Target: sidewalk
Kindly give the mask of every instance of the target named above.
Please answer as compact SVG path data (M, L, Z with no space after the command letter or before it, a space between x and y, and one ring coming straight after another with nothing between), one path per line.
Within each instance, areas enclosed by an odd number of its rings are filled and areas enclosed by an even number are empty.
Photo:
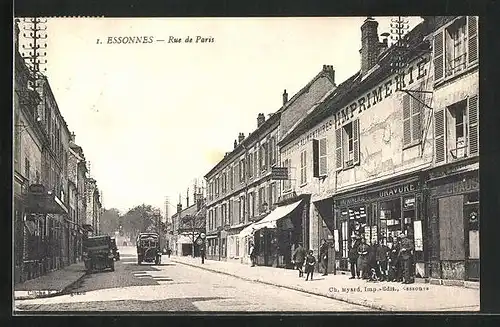
M258 282L312 294L331 298L384 311L479 311L480 298L478 289L474 289L457 286L448 286L419 283L407 285L394 282L370 282L358 279L351 280L348 275L334 275L322 276L316 272L313 281L306 281L302 278L298 278L298 271L261 266L251 267L247 265L221 261L205 260L205 264L201 264L200 258L184 257L172 257L171 261L219 273L233 276L244 280Z
M85 268L83 262L79 262L49 273L43 276L14 285L14 299L17 300L40 298L54 296L61 294L85 276Z

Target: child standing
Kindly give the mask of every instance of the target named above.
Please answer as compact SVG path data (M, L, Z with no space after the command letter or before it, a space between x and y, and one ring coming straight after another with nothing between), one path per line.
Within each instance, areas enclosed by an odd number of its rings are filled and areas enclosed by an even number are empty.
M306 258L305 264L306 280L306 282L309 278L309 276L311 276L311 280L313 279L314 265L315 267L316 261L316 260L314 256L313 257L313 252L314 251L310 250Z

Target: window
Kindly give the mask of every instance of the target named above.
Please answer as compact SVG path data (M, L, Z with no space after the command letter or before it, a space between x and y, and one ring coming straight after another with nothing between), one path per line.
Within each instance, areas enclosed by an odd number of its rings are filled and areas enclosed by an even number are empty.
M286 167L288 172L288 179L283 181L283 191L290 191L291 189L291 160L289 159L285 159L283 162L283 167Z
M253 153L250 153L248 159L248 167L249 165L248 172L249 178L253 178L252 177L254 173L254 163L253 158L254 160Z
M436 110L434 114L435 152L435 163L445 162L479 154L478 151L479 137L478 132L479 128L478 123L478 96L474 95L462 101L456 103L444 109Z
M239 179L240 183L243 183L245 180L245 161L244 159L240 159L240 161L239 168L240 166L239 173Z
M327 141L326 137L319 140L313 139L313 177L327 176Z
M253 167L251 165L250 169L254 169L254 176L258 177L258 170L259 164L258 157L259 153L257 149L255 149L253 155L254 156Z
M359 164L359 148L360 150L359 141L359 119L357 119L339 128L336 131L336 168L339 169L345 168L343 169L349 168L355 165Z
M229 188L231 191L234 187L234 179L233 166L231 166L229 170Z
M234 217L233 212L234 208L233 201L232 199L229 200L228 209L228 225L233 225L233 221Z
M254 211L255 207L255 203L254 194L253 192L249 192L248 195L247 200L248 198L248 213L249 217L254 217L255 213Z
M226 193L227 191L227 175L225 171L222 176L223 185L222 188L222 193Z
M415 93L411 95L407 94L403 94L403 147L414 145L420 142L422 137L422 127L421 120L423 104L423 93L419 92L415 92ZM421 86L418 91L423 88Z
M277 151L276 142L276 137L272 137L270 143L270 150L269 148L270 156L270 164L273 165L276 163L277 156L276 149Z
M446 77L451 77L477 62L478 58L478 36L477 17L473 16L467 17L463 16L458 18L445 28L437 33L434 38L434 44L433 48L434 54L434 77L437 82Z
M306 184L307 182L307 163L306 152L305 150L301 152L301 156L300 181L301 185Z
M246 222L245 221L245 196L243 195L244 196L240 196L240 223Z
M262 146L262 154L263 158L261 158L262 164L261 168L263 172L267 170L269 158L267 157L269 156L268 149L268 144L266 141Z
M447 119L448 119L450 128L448 130L447 136L448 140L447 144L452 159L462 158L466 156L466 125L464 122L466 118L465 116L466 110L466 101L462 101L449 107L447 111Z

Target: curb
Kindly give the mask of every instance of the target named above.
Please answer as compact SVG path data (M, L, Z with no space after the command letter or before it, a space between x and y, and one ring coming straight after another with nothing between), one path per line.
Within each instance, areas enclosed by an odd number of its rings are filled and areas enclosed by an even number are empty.
M394 306L390 305L386 305L378 304L371 302L367 300L355 300L341 296L337 295L336 293L326 294L321 293L304 289L300 287L284 285L268 282L263 280L244 277L210 268L204 267L197 265L180 261L172 260L177 263L209 271L234 277L242 280L261 283L274 286L306 293L313 295L320 296L344 302L351 304L358 305L381 311L402 311Z
M26 300L35 299L48 298L55 297L61 295L65 293L86 276L86 272L83 272L80 277L73 281L67 285L61 290L53 291L38 291L36 290L32 292L36 293L34 295L22 296L14 296L14 300Z

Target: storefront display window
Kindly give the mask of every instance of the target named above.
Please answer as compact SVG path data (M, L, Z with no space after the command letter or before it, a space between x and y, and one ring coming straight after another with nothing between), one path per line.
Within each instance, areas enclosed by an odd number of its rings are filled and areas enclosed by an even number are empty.
M380 211L381 229L380 231L382 235L386 235L387 238L391 237L395 239L401 231L401 198L396 199L387 201L379 203Z

